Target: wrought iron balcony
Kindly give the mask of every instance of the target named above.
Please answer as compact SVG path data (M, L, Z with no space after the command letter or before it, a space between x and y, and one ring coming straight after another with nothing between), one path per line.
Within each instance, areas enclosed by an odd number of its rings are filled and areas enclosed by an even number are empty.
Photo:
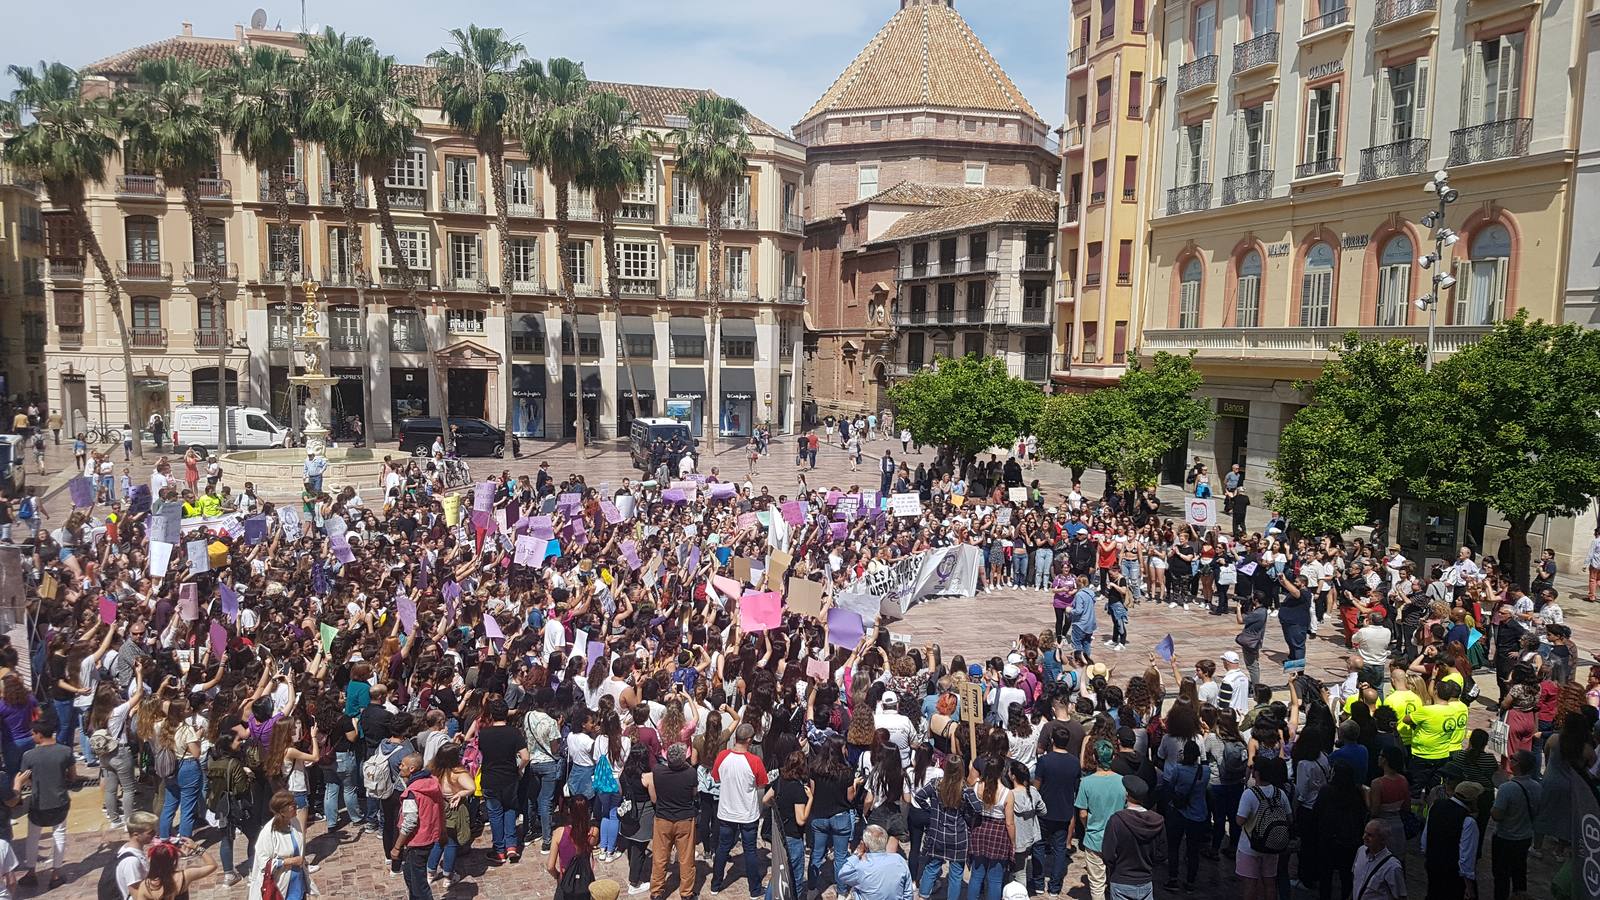
M1022 269L1026 271L1045 271L1050 269L1052 263L1050 253L1028 253L1024 255Z
M231 181L224 178L203 178L198 181L198 192L201 200L222 200L231 199L232 193Z
M391 186L386 188L388 192L388 203L391 208L399 210L426 210L427 191L421 188Z
M1050 360L1048 354L1029 354L1024 357L1023 368L1023 376L1025 380L1036 382L1042 382L1049 377L1049 364Z
M1235 44L1233 52L1233 73L1236 75L1259 67L1278 64L1279 58L1280 32L1273 31L1261 34L1241 43Z
M650 298L659 297L661 293L660 284L658 278L633 278L623 277L618 280L621 297Z
M168 337L167 330L163 328L158 328L134 326L129 330L129 344L135 348L148 349L155 349L164 348L167 344Z
M1169 189L1167 199L1167 215L1174 215L1205 210L1209 205L1213 184L1209 182L1199 182Z
M489 281L481 274L455 274L442 285L448 290L460 292L487 293L489 289Z
M352 268L346 267L338 269L325 269L323 273L322 286L327 287L346 288L360 286L366 287L371 285L370 279L363 275L358 275Z
M899 280L910 280L979 273L992 271L997 262L997 255L987 254L978 258L964 257L932 261L901 266L899 272Z
M117 264L118 275L121 279L132 281L168 281L171 277L171 266L169 262L159 261L135 261L119 260Z
M751 211L748 205L742 205L733 209L725 210L724 221L724 226L731 229L743 229L753 227L754 219Z
M229 331L210 328L199 328L194 331L194 345L197 349L216 350L231 343L233 334Z
M657 220L657 205L653 203L624 201L616 212L616 221L649 224L655 224Z
M1023 324L1045 324L1048 320L1048 308L1042 305L1036 306L1024 305L1021 309L1019 322Z
M1051 372L1063 374L1070 373L1072 368L1072 356L1070 352L1059 352L1051 354Z
M466 197L453 195L447 193L441 196L441 210L448 213L471 214L482 214L484 210L484 202L481 196Z
M1273 185L1273 172L1269 169L1262 169L1229 176L1224 179L1222 190L1222 205L1228 205L1242 202L1269 199Z
M1068 50L1067 63L1067 68L1069 72L1087 66L1087 48L1082 46Z
M697 285L689 284L673 284L668 287L667 294L669 299L690 300L704 299L705 293Z
M1427 12L1434 12L1437 8L1438 0L1378 0L1375 7L1374 18L1374 27L1380 27Z
M1177 80L1177 89L1180 94L1209 85L1215 85L1217 81L1218 57L1213 53L1179 66Z
M1525 155L1528 151L1532 120L1528 118L1515 118L1491 122L1452 131L1449 165L1463 165Z
M81 282L85 275L85 260L51 259L49 263L49 276L58 281L74 281Z
M184 276L186 281L193 281L206 282L211 281L214 270L218 281L237 281L238 277L237 264L232 262L226 262L219 264L189 261L184 263Z
M402 287L404 283L401 271L398 267L380 267L380 283L385 286ZM418 288L423 289L431 287L432 283L432 270L411 267L410 272L412 278Z
M803 286L797 285L789 285L780 287L779 294L779 302L803 304L806 300Z
M803 216L792 213L784 213L782 216L781 227L783 231L795 234L801 234L804 230L804 220Z
M1064 227L1078 222L1080 214L1080 203L1076 200L1072 200L1062 204L1058 217L1058 226Z
M1092 207L1104 204L1106 197L1106 192L1103 190L1092 190L1089 195L1089 205Z
M1102 282L1102 273L1099 271L1086 271L1084 278L1084 284L1086 289L1090 289L1099 288Z
M292 263L285 267L281 263L273 262L263 269L258 280L263 284L289 284L296 285L300 284L305 280L306 276L297 263Z
M330 185L323 185L321 192L321 205L336 207L343 207L343 198L339 191ZM369 205L365 189L359 187L354 191L353 204L356 208L365 208Z
M283 187L286 200L290 205L308 205L309 198L306 186L302 181L295 179L285 182ZM276 202L273 196L269 180L263 178L259 182L258 192L259 200L264 203Z
M1430 140L1423 138L1412 138L1362 150L1362 156L1359 180L1363 182L1423 172L1429 162Z
M508 202L508 215L513 218L542 218L544 214L543 202L539 199L533 199L528 202L518 202L512 201Z
M25 175L21 171L9 166L0 166L0 186L10 185L33 191L38 190L39 182Z
M671 212L670 219L670 225L698 226L704 224L704 217L699 209L685 209L674 207Z
M124 196L155 198L164 198L166 194L166 187L164 182L160 177L153 175L129 174L117 177L116 190L117 194Z
M1332 174L1340 172L1341 157L1330 156L1309 161L1296 166L1296 178L1300 179Z
M596 208L591 205L587 206L569 205L568 210L568 217L569 221L597 221L598 217Z
M518 278L512 280L512 292L518 294L546 294L546 288L542 278L537 276L530 278Z
M1080 125L1078 126L1071 126L1063 130L1063 134L1061 145L1069 151L1076 148L1081 149L1084 143L1085 128Z
M1336 9L1330 10L1318 16L1306 20L1304 24L1304 34L1309 35L1345 24L1349 21L1349 9L1346 5Z

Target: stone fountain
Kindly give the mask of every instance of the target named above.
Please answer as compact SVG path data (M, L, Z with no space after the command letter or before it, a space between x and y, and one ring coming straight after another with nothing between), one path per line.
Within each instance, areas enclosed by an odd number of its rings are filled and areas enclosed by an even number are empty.
M339 382L329 371L329 337L319 332L319 315L316 298L317 284L309 279L303 283L304 296L303 330L299 337L303 359L304 374L290 376L288 380L293 385L309 389L309 397L304 407L302 431L306 448L320 456L325 455L331 415L331 387Z

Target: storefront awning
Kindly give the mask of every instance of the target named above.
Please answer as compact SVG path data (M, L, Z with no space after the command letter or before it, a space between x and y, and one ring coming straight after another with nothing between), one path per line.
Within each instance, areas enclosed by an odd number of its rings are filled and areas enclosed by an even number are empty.
M696 317L673 316L669 321L669 334L674 337L698 337L703 339L706 335L705 320Z
M516 334L532 334L536 335L544 333L544 320L542 315L531 313L520 313L513 316L513 329Z
M598 315L594 314L579 314L577 317L577 330L580 336L599 336L601 332L600 319Z
M627 336L654 337L654 323L652 319L646 316L637 316L630 315L622 317L621 324L622 333Z
M721 323L721 333L724 338L745 339L755 340L756 335L754 319L744 318L724 318Z
M703 399L707 393L705 373L702 368L674 367L669 370L669 391L671 399L682 399L686 400Z
M720 371L722 395L725 400L755 400L755 385L754 372L753 368L729 367Z
M586 365L582 367L582 386L584 399L598 399L601 392L600 376L598 367ZM567 365L564 369L566 392L566 398L575 399L577 395L577 379L574 374L574 367Z
M516 398L531 399L541 399L545 396L546 374L545 366L541 364L514 364L512 368L512 396Z
M629 367L618 366L617 381L617 395L619 399L629 397L631 391L636 390L642 400L653 400L655 396L655 384L653 367L649 365L632 365L633 382L629 382Z

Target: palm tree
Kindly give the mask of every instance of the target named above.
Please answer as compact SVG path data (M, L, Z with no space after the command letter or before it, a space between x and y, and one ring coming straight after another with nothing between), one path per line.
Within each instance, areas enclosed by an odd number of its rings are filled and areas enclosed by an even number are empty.
M709 261L708 299L711 330L710 375L707 392L715 393L717 385L717 361L720 354L720 319L722 252L721 227L727 199L744 178L748 156L754 149L746 131L747 110L735 100L711 95L703 95L684 105L685 126L671 130L669 137L676 145L676 175L695 187L705 210ZM706 435L714 456L718 433L717 398L713 395L706 404Z
M200 180L218 167L217 116L218 99L216 74L184 59L149 59L139 65L136 73L139 86L124 92L127 104L123 118L128 153L135 159L158 170L170 185L178 185L191 226L195 248L204 247L212 258L206 261L213 326L218 336L217 389L219 453L230 445L227 431L226 320L221 288L221 267L208 233L209 220L200 198Z
M8 70L18 85L12 96L11 109L29 113L32 119L4 143L4 159L22 172L42 182L52 203L69 211L77 235L104 281L108 302L121 346L129 424L136 454L143 460L143 444L134 408L134 371L127 317L121 303L121 286L86 213L86 186L106 181L108 160L118 152L118 123L108 101L83 98L81 79L76 71L60 63L40 63L37 71L13 65Z
M505 131L520 95L511 66L524 52L524 46L508 39L502 29L469 25L466 30L454 29L451 33L455 46L434 51L427 59L440 69L436 87L445 120L471 138L478 152L487 158L494 197L496 230L500 249L500 285L504 316L506 352L503 356L505 385L510 383L510 341L512 305L511 251L505 177ZM513 455L512 441L505 441L503 455L509 460ZM508 433L511 427L511 412L508 402L504 418Z
M639 131L639 116L626 99L612 92L596 92L586 102L587 130L592 143L574 180L579 188L592 192L599 210L610 297L619 327L622 323L620 269L616 247L615 218L625 192L643 185L655 160L650 140ZM634 418L641 415L636 382L625 335L621 341L623 366L627 373Z
M543 168L554 187L556 208L557 258L561 271L561 289L563 328L575 327L576 303L571 273L565 253L570 226L569 209L569 191L587 156L590 139L587 128L586 101L591 91L581 63L564 58L552 58L543 66L536 60L525 61L517 74L531 103L530 117L523 134L524 148L532 164ZM585 453L586 441L580 367L575 365L576 416L576 441L580 457Z

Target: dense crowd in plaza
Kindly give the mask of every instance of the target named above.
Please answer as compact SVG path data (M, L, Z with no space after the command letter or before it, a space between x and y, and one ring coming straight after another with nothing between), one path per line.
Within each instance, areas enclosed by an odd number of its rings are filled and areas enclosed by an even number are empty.
M371 832L414 899L455 887L469 851L497 866L541 866L564 899L717 894L744 880L751 894L796 900L830 889L865 900L997 900L1087 888L1092 900L1195 891L1202 865L1235 875L1247 900L1292 895L1393 900L1419 866L1434 900L1478 896L1480 859L1492 861L1480 890L1501 900L1529 892L1528 860L1569 854L1574 796L1594 779L1600 669L1583 669L1547 566L1527 586L1466 549L1453 565L1422 571L1397 548L1302 535L1276 516L1263 531L1190 528L1165 516L1153 492L1047 495L1030 475L1026 440L1005 459L938 460L911 468L879 452L876 483L804 487L815 444L800 439L801 490L789 493L699 467L684 447L663 446L646 480L507 475L448 492L440 458L394 458L378 483L325 488L313 464L301 503L269 503L207 462L160 459L148 475L103 484L93 460L51 509L34 495L0 503L22 570L0 574L26 585L29 645L0 647L0 794L26 817L0 819L5 884L57 884L76 781L97 772L106 822L128 834L98 884L101 898L176 898L217 869L252 900L298 900L316 891L319 832ZM893 616L929 596L1001 590L1023 599L1053 608L1054 627L996 640L992 655L970 659L896 639ZM1237 620L1238 638L1200 658L1127 645L1128 622L1154 603ZM1304 671L1310 638L1340 646L1348 675L1323 682ZM1231 514L1248 502L1237 472L1215 483L1198 467L1189 482ZM1491 730L1467 727L1472 703L1497 710ZM1473 673L1493 670L1499 690L1479 692ZM135 801L143 783L157 784L153 810Z

